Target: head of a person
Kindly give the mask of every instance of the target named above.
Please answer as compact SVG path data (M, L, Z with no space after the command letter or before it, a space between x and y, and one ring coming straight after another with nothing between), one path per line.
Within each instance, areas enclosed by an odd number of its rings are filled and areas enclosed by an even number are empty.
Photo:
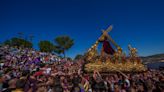
M72 92L81 92L81 90L79 86L75 86L75 88L74 86Z
M65 78L66 77L62 75L61 77L60 75L60 81L63 82Z
M45 85L40 85L39 87L38 85L36 92L47 92L47 89Z
M142 83L138 83L137 88L138 92L143 92L144 91L144 87Z
M119 91L120 90L119 87L118 83L114 83L114 88L115 92Z
M28 70L23 70L22 73L22 77L27 77L30 73L30 71Z
M25 87L26 81L25 79L18 79L16 82L16 88L20 88L23 89Z
M16 84L17 80L16 78L12 79L8 82L9 87L16 88Z
M81 83L82 80L81 77L74 77L73 82L76 86L77 85L80 83Z
M53 92L63 92L63 90L62 86L58 85L56 85L55 87L54 85Z

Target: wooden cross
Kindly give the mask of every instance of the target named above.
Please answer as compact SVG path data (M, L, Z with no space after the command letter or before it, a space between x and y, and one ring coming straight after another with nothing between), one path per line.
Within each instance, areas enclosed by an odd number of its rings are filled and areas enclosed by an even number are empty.
M114 46L118 48L120 46L116 44L116 43L108 33L112 30L113 26L111 24L106 30L102 30L102 34L99 38L99 40L104 40L104 39L106 36L108 40L112 42Z

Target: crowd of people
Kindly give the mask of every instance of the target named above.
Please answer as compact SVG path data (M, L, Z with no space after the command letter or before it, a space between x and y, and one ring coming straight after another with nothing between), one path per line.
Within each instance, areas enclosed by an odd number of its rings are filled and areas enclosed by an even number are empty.
M0 92L164 92L164 71L160 70L153 70L149 69L148 71L141 73L130 73L126 74L119 71L117 73L113 73L103 74L96 70L92 73L87 73L83 70L83 66L85 62L81 59L77 61L72 61L60 58L54 54L41 52L31 49L27 49L17 48L6 46L1 46L0 49Z

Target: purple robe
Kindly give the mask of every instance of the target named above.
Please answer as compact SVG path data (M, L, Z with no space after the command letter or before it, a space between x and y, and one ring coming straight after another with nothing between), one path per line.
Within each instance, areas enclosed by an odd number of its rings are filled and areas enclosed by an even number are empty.
M103 41L103 51L105 51L105 53L113 55L115 51L114 50L108 41L104 40L106 41Z

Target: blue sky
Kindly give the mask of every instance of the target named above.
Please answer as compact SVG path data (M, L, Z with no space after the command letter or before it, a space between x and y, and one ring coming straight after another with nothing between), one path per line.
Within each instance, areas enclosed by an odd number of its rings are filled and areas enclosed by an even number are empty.
M139 52L139 55L144 56L160 53L164 53L164 1L162 0L0 0L0 42L1 42L12 37L18 36L17 33L22 32L27 36L31 34L34 35L33 44L34 42L34 48L38 49L38 42L41 40L48 40L53 41L56 36L63 35L68 35L74 39L75 43L73 47L66 52L67 56L73 57L77 54L82 54L87 51L87 50L97 39L101 33L101 29L106 29L109 25L113 24L114 27L112 31L109 33L116 42L118 44L122 47L125 52L127 52L127 45L130 44L134 47L138 48Z

